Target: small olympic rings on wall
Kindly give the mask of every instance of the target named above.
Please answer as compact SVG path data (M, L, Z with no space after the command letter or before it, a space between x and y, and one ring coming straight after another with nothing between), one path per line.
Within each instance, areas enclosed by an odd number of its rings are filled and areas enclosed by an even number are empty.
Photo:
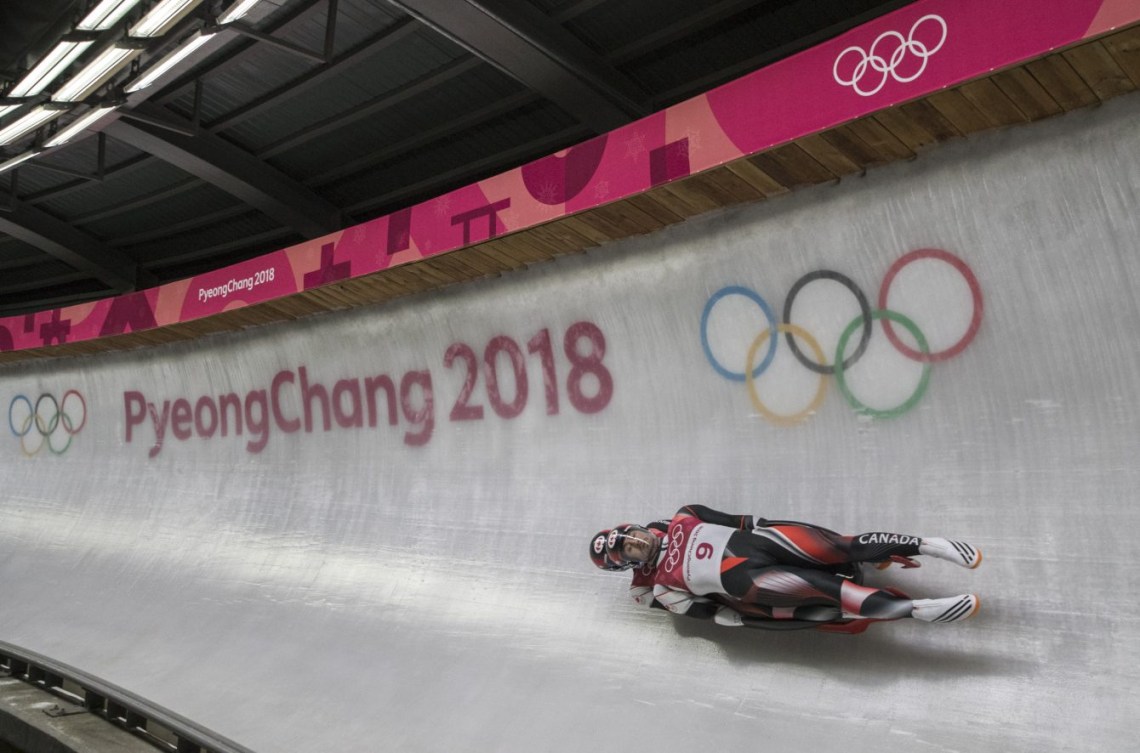
M783 321L777 323L771 306L755 290L739 285L727 286L715 292L706 303L701 318L701 343L706 358L718 374L732 381L745 382L753 408L767 420L783 427L799 423L818 411L826 396L828 376L833 375L841 393L849 405L861 415L876 419L893 418L908 412L920 402L928 387L932 363L943 361L960 354L976 337L983 317L984 305L980 284L970 267L958 257L942 249L918 249L902 256L890 266L880 285L877 310L872 310L862 289L847 276L832 270L822 269L805 274L791 286L783 308ZM926 335L910 317L889 307L892 286L903 269L915 262L928 259L947 264L963 278L969 291L972 310L964 332L951 346L932 352ZM922 364L921 374L909 397L893 407L873 407L856 395L847 374L865 355L877 320L880 324L887 340L896 351L908 359ZM823 348L811 332L792 321L793 305L805 287L819 280L832 281L847 289L855 300L860 313L843 328L830 363ZM744 358L744 371L733 371L718 360L709 338L710 317L718 304L729 296L741 296L759 307L766 324L751 342ZM779 413L766 404L756 381L773 363L779 340L781 333L798 363L819 376L817 388L805 408L793 414ZM908 345L895 330L894 324L906 331L912 344ZM861 334L853 349L848 349L857 330Z
M87 419L87 408L85 399L79 391L72 389L64 393L60 400L50 393L43 393L34 400L22 394L18 394L10 401L8 413L9 428L14 436L18 438L23 454L30 457L35 455L46 446L53 454L62 455L68 450L74 437L85 427Z

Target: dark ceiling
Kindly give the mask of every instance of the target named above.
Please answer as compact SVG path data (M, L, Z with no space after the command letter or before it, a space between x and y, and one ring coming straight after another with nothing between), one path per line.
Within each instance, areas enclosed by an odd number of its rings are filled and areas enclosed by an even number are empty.
M205 0L163 37L151 40L137 61L56 121L0 148L0 163L42 144L94 106L111 100L121 107L81 136L0 174L0 314L12 315L95 299L191 276L359 223L568 147L740 76L905 4L902 0L264 0L151 88L125 95L122 87L201 28L212 29L218 16L236 3ZM4 0L0 5L0 96L14 85L95 3L72 0ZM71 66L79 70L102 44L122 36L156 2L143 2ZM0 104L24 104L0 120L2 130L36 103L0 98Z

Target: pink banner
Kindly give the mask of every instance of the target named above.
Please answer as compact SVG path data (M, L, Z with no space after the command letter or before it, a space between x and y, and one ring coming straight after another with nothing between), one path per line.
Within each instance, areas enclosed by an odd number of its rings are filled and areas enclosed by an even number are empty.
M614 201L985 74L1140 20L1140 0L923 0L882 17L816 47L776 63L709 92L564 151L384 217L242 263L157 288L85 304L0 319L0 352L86 340L185 322L448 252Z

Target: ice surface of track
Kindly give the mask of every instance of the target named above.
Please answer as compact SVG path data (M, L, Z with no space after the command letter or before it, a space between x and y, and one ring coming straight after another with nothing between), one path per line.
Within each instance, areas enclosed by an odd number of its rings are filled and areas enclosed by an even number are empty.
M1131 748L1140 700L1140 611L1138 607L1140 310L1140 99L1131 98L1055 121L970 140L863 177L705 219L513 276L371 309L138 353L23 365L0 371L0 396L13 430L0 446L0 637L119 684L258 751L578 751L608 745L666 753L716 750L1089 751ZM770 517L808 520L848 532L883 530L964 538L986 551L977 572L936 561L886 577L918 597L978 592L983 613L963 625L882 624L861 637L736 631L638 609L625 595L627 577L596 572L585 557L590 534L617 522L665 517L689 501ZM766 370L750 383L728 378L767 358L763 299L778 319L796 282L816 271L840 272L803 283L791 319L813 336L830 364L844 329L860 315L854 287L877 309L883 280L891 277L886 303L924 333L930 351L953 353L926 366L901 354L916 343L904 323L893 346L878 319L858 360L859 324L849 333L843 380L801 366L782 337ZM948 256L906 257L921 248L950 252ZM855 404L896 416L875 420Z

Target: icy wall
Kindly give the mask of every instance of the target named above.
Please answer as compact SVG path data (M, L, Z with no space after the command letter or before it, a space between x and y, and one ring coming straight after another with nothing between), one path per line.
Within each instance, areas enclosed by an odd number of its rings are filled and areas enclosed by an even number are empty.
M87 670L259 751L575 751L613 740L645 741L658 751L725 750L1095 750L1132 745L1131 712L1140 705L1135 550L1140 438L1138 385L1140 100L1127 98L1094 111L967 141L857 179L729 212L512 276L380 307L138 353L15 366L0 371L0 404L8 407L9 430L0 444L0 638ZM862 637L737 631L637 609L626 596L626 576L596 572L585 555L591 533L618 522L664 517L689 501L769 517L809 520L844 531L883 530L964 538L986 551L984 566L972 573L941 562L880 576L920 597L978 592L983 613L965 624L878 624Z

